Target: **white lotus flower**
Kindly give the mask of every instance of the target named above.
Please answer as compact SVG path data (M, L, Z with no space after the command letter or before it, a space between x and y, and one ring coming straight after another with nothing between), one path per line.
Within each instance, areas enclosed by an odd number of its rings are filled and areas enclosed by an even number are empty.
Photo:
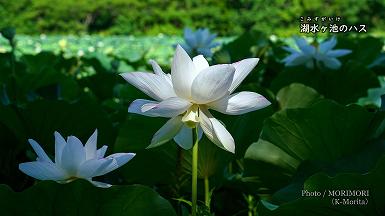
M136 154L132 153L118 153L105 157L104 156L108 146L105 145L97 150L97 130L95 130L84 146L80 140L74 136L68 136L67 141L57 132L54 133L55 139L55 162L52 161L38 143L32 139L28 140L38 157L36 161L23 163L19 164L19 169L26 174L34 178L41 180L52 180L61 183L67 183L79 178L87 180L96 186L106 188L112 186L109 184L91 180L94 177L103 175L116 169L123 165L133 158Z
M206 57L211 57L213 53L212 52L212 48L218 47L219 43L212 42L216 38L216 34L211 34L208 29L199 29L194 32L190 29L185 27L184 32L184 36L185 44L180 45L184 48L185 51L191 55L196 55L200 54L205 56Z
M310 44L303 38L295 37L295 41L297 46L298 46L299 50L289 47L282 47L287 51L291 53L291 54L282 60L285 64L285 66L295 66L304 64L307 68L314 68L314 62L321 63L326 67L333 69L337 69L341 67L341 62L337 58L351 53L353 51L346 49L337 49L333 50L337 43L336 37L333 37L329 40L323 42L319 44L317 48Z
M131 84L145 93L157 101L138 99L131 103L128 109L129 112L154 117L164 117L171 118L164 126L159 129L153 137L150 147L158 146L168 141L173 138L183 149L189 149L193 146L192 139L192 132L191 128L198 126L213 143L226 150L234 153L235 149L234 141L231 135L225 128L222 123L212 116L208 110L211 109L230 115L239 115L269 106L271 104L266 98L259 94L252 92L245 91L232 94L233 92L256 65L260 59L256 58L246 59L233 64L226 64L210 66L203 56L199 55L191 59L181 46L177 45L171 68L171 74L165 74L155 61L151 60L150 61L156 74L144 72L133 72L121 74L123 78Z

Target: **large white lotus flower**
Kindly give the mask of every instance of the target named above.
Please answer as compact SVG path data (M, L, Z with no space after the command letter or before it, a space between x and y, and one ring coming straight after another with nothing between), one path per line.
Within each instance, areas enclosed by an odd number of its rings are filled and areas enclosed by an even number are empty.
M55 162L52 161L38 143L32 139L28 140L38 157L36 161L23 163L19 164L19 169L26 174L34 178L41 180L52 180L61 183L67 183L79 178L86 179L96 186L106 188L112 186L109 184L91 180L94 177L103 175L116 169L123 165L133 158L136 154L132 153L118 153L105 157L104 156L108 146L105 145L97 150L97 130L95 130L84 146L80 140L74 136L68 136L67 141L57 132L54 133L55 139Z
M295 37L294 39L299 50L289 47L282 47L287 51L291 53L291 54L282 60L285 64L285 66L295 66L304 64L307 68L314 68L314 62L321 63L326 67L333 69L337 69L341 67L341 62L337 58L351 53L353 51L346 49L337 49L333 50L337 43L336 37L333 37L329 40L323 41L325 42L320 43L318 47L315 47L307 42L304 38Z
M200 54L205 56L206 57L211 57L213 53L212 52L212 48L218 47L219 43L212 42L216 38L216 34L211 34L208 29L199 29L194 32L190 29L185 27L184 32L184 36L185 44L181 45L187 53L194 56Z
M226 114L233 115L239 115L269 106L270 102L263 96L253 92L249 92L245 91L232 94L233 92L256 65L260 59L254 58L246 59L233 64L226 64L210 66L203 56L199 55L191 59L181 46L177 45L171 68L171 74L165 74L155 61L150 60L154 70L155 74L144 72L132 72L122 74L123 78L131 84L145 93L156 101L137 99L129 106L128 111L146 116L171 118L166 124L157 131L153 138L149 147L154 147L162 144L173 138L183 149L189 149L193 146L192 139L192 128L196 126L200 127L209 139L218 146L224 149L234 153L235 147L233 138L220 121L219 121L210 114L209 109L213 109Z

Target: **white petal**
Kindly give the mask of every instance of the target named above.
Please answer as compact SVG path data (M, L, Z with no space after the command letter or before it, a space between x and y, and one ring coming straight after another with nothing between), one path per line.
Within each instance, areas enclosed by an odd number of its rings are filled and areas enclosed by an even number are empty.
M66 173L55 165L55 164L47 162L33 161L35 162L31 162L23 163L19 164L19 169L24 173L34 178L41 180L63 180L67 178L67 177Z
M200 116L201 120L200 124L204 132L209 139L215 144L219 147L233 153L235 152L235 146L234 141L231 135L219 121L213 117L212 117L210 113L206 110L201 109Z
M204 69L209 67L209 65L207 61L204 57L203 55L199 55L193 58L193 62L197 71L198 71L198 73Z
M151 103L145 104L142 105L141 110L141 114L156 117L173 117L183 113L191 106L191 103L181 98L177 97L173 97L156 104Z
M38 157L38 159L36 160L43 162L48 162L52 163L52 161L41 147L35 140L31 139L28 140L30 144L34 150Z
M152 66L155 74L159 76L161 76L166 80L167 80L170 85L171 87L172 85L172 84L170 76L169 76L163 72L163 71L157 62L151 59L150 58L149 62Z
M151 144L146 148L151 148L159 146L165 143L170 140L178 133L181 128L183 124L181 120L182 117L181 116L177 116L167 121L155 134L152 139Z
M102 188L108 188L112 186L111 184L101 182L97 181L90 180L88 181L94 185L94 186Z
M109 159L105 159L103 158L101 159L94 159L88 160L82 163L79 168L78 170L77 177L86 179L98 176L98 171L103 170L107 167L112 163L113 163L113 160Z
M103 158L107 150L108 146L105 145L103 146L99 149L98 149L96 153L97 157L97 159Z
M222 97L227 94L233 80L235 69L232 65L222 64L224 65L217 65L211 66L207 68L200 72L193 82L192 87L192 99L198 104L204 104L209 102L214 101Z
M193 129L184 125L183 125L179 132L178 133L174 138L174 141L181 147L186 150L187 150L191 149L193 145L193 141L192 132Z
M113 161L106 166L104 166L98 167L100 168L96 171L95 175L97 176L100 176L110 172L118 168L119 167L116 160L112 158L108 158L107 160L109 160Z
M55 131L54 133L55 139L55 163L57 163L60 167L61 162L61 158L62 152L66 144L66 142L64 138L59 133Z
M129 113L133 113L147 116L154 117L151 113L146 113L142 111L142 107L146 104L146 107L149 108L152 106L153 107L154 107L160 102L148 100L142 99L135 99L129 106L128 111Z
M67 144L65 146L63 150L61 161L62 168L70 175L75 175L77 174L77 170L81 164L85 161L85 151L81 142L79 139L73 136L69 136L67 140Z
M128 72L130 73L126 73L120 74L125 80L152 98L159 101L162 100L166 99L170 97L174 97L176 96L172 87L165 77L150 73L142 72Z
M298 47L304 54L308 55L312 55L314 54L316 50L315 47L309 44L308 43L304 38L298 37L296 37L294 38L296 43Z
M171 70L172 81L175 92L178 96L187 99L189 99L191 95L191 88L193 81L194 80L198 73L198 72L195 68L194 64L189 56L183 49L180 45L177 45L176 51L174 55Z
M326 55L329 57L340 57L351 53L353 51L346 49L338 49L334 50L330 50L329 53L328 51Z
M341 63L338 59L334 58L324 58L322 61L326 67L333 69L336 69L340 68L341 64Z
M109 159L111 158L115 160L118 166L117 168L122 166L132 159L136 154L134 153L117 153L110 155L105 159Z
M151 59L150 58L149 62L152 66L155 74L159 75L163 75L165 74L157 62Z
M239 115L260 109L267 107L271 104L266 98L259 94L253 92L244 91L237 93L222 98L207 105L211 108L225 114L234 115Z
M105 158L99 159L95 159L87 161L84 162L81 166L78 173L78 176L82 178L89 178L97 176L103 175L116 169L123 165L133 158L136 155L133 153L117 153L109 156Z
M230 89L229 87L229 91L230 93L234 91L240 84L259 62L259 58L248 58L232 64L234 66L235 70L234 77Z
M181 147L186 150L191 149L193 145L193 144L192 130L195 130L185 125L184 124L178 134L174 137L174 141ZM199 126L198 132L198 136L199 140L201 139L203 134L203 130Z
M324 53L328 52L330 50L336 46L337 42L336 38L334 37L330 38L332 39L322 42L319 46L319 52Z
M97 144L97 128L91 136L86 143L84 147L86 156L86 160L87 160L91 159L96 158Z

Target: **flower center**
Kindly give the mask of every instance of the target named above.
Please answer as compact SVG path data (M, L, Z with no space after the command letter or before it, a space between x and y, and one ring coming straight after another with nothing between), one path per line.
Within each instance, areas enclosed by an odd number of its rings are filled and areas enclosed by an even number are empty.
M195 128L197 124L199 121L199 106L196 104L194 104L188 109L182 118L182 122L184 122L187 126L191 128Z

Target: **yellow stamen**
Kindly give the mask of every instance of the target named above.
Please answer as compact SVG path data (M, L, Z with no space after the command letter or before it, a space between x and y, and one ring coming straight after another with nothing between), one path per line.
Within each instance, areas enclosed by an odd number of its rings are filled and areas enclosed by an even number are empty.
M187 126L191 128L195 128L197 124L199 121L199 106L195 104L194 104L187 110L185 114L182 118L182 120Z

